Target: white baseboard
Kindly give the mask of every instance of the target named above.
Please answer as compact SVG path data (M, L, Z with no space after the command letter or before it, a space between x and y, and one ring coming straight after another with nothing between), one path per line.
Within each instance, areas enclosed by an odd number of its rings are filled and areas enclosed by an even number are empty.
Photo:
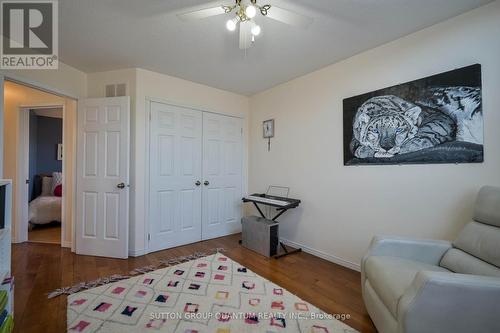
M147 254L146 250L145 249L141 249L137 250L129 249L129 256L133 257L137 257Z
M280 240L285 244L295 248L301 248L305 252L318 257L334 263L350 269L355 270L359 272L361 270L360 265L333 255L326 253L298 243L285 239L281 238Z
M21 242L16 238L18 237L12 237L11 242L12 244L16 244L23 243Z
M62 241L61 243L61 247L66 248L71 248L71 241Z

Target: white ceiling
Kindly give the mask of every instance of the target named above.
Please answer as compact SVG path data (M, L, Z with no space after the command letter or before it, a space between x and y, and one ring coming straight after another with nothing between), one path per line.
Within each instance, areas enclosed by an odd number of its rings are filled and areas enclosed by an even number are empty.
M238 48L238 34L228 32L225 27L228 16L223 15L192 22L182 22L174 15L188 8L206 8L215 5L232 3L233 0L212 1L208 5L206 0L60 0L60 58L64 62L86 72L93 72L134 67L143 68L246 95L251 95L351 56L434 24L490 2L489 0L257 0L261 4L267 3L314 17L314 23L307 29L296 28L261 17L257 20L264 30L254 47L245 52Z

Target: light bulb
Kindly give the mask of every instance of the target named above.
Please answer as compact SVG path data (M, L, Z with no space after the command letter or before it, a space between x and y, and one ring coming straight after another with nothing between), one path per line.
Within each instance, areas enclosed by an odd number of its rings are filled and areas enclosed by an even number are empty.
M228 20L226 24L226 28L230 31L235 31L236 29L236 24L235 20Z
M261 27L258 25L256 25L252 27L251 31L252 35L257 36L259 36L261 32Z
M245 15L249 18L251 19L255 17L257 13L256 7L252 5L250 5L246 7L245 11Z

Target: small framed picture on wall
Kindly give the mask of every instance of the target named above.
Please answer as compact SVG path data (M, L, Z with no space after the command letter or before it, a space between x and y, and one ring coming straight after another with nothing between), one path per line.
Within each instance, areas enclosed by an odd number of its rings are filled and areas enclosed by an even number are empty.
M266 138L273 138L274 136L274 127L275 129L274 119L270 119L263 122L263 137Z

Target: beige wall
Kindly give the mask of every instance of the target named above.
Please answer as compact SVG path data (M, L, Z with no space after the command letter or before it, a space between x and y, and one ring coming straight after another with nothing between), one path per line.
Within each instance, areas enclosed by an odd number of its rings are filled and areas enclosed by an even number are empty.
M105 85L115 83L128 83L132 102L131 111L131 166L130 229L130 254L135 255L143 254L146 250L147 216L146 212L147 182L146 174L147 170L147 109L146 105L148 99L156 99L173 104L245 118L245 129L247 128L247 124L249 108L249 101L247 97L169 76L141 69L127 69L123 70L88 74L88 87L89 97L103 97L105 93ZM245 161L243 165L247 166L248 154L248 148L247 131L245 130Z
M3 123L5 124L4 129L3 164L3 178L13 179L13 236L16 240L18 221L15 213L18 202L18 192L16 187L18 179L21 175L19 169L18 157L19 137L19 107L24 106L64 105L64 118L63 122L64 130L64 149L63 153L64 159L63 163L65 184L63 189L65 204L65 233L62 240L64 246L70 246L71 242L74 195L74 173L70 170L74 170L74 161L76 142L76 101L50 94L24 86L9 82L5 82Z
M105 97L105 89L106 85L110 84L125 83L127 86L127 95L135 98L135 89L136 83L137 69L133 68L128 69L124 69L111 71L91 73L87 74L87 96L93 98Z
M86 96L87 94L86 74L85 73L67 65L61 62L60 61L58 70L0 70L0 75L8 76L38 85L56 92L69 96L78 98Z
M251 98L250 150L249 182L251 191L264 191L269 184L291 186L290 195L304 200L301 207L288 213L281 220L281 237L304 246L313 253L356 269L372 237L377 234L391 234L415 237L452 239L471 217L474 198L480 186L485 184L500 185L500 68L500 1L491 4L427 29L390 43L274 88ZM483 64L483 106L485 117L485 162L481 164L449 165L380 166L343 167L342 102L345 98L476 63ZM276 135L271 144L271 152L267 151L266 140L262 138L262 120L276 118Z

